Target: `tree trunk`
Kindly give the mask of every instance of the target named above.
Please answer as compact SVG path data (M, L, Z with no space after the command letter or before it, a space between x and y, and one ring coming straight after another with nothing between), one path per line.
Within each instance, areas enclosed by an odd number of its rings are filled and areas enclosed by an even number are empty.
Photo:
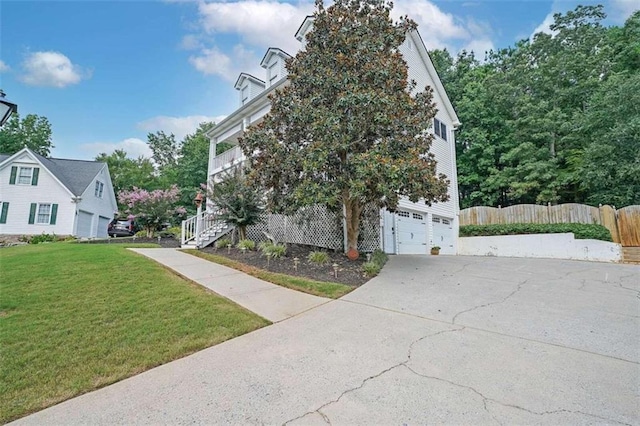
M239 234L239 239L242 240L246 239L246 226L238 226Z
M360 227L360 217L363 209L359 200L349 199L343 199L343 205L344 203L347 237L347 245L344 252L347 253L351 250L355 250L357 253L357 245Z

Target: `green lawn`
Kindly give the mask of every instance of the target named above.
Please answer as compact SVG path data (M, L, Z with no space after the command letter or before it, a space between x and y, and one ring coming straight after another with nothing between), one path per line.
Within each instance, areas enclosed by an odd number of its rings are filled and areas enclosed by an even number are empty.
M255 277L278 285L310 294L325 297L337 299L352 291L354 288L346 285L337 283L316 281L302 277L298 277L262 270L222 256L190 249L181 251L237 270L238 270Z
M269 324L266 320L192 283L179 278L157 264L118 245L54 243L0 249L0 424L135 374Z

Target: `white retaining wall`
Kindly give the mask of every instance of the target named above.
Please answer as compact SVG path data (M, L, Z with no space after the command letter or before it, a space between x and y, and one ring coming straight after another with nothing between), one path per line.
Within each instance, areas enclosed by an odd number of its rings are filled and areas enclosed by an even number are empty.
M572 233L563 233L559 234L539 234L496 236L462 237L458 239L458 255L483 256L514 257L551 258L610 262L620 262L622 258L622 249L619 244L589 239L576 239Z

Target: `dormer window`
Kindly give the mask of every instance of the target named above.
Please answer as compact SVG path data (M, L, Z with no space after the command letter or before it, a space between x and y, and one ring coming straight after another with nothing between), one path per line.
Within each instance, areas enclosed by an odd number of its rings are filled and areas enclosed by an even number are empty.
M246 86L241 89L241 105L244 105L249 99L249 88L250 87Z
M275 62L269 66L268 70L269 74L269 81L270 85L272 85L277 81L279 76L278 74L278 70L279 62L277 61Z
M267 77L267 87L271 87L286 76L286 70L284 66L286 60L291 57L290 55L280 49L271 47L267 51L260 64L266 71Z

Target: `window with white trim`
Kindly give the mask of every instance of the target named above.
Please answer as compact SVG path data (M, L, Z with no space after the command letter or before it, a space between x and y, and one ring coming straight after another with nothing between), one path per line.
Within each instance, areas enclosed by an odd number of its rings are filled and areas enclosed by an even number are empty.
M278 61L277 61L270 65L268 69L269 73L269 80L270 84L274 83L278 78L278 74L277 69L279 65Z
M432 220L433 223L440 223L440 218L436 217L433 217Z
M39 224L50 224L51 216L51 204L38 204L37 217L36 223Z
M450 220L444 219L443 218L442 223L445 225L450 225Z
M424 219L422 214L414 213L413 214L413 219L422 220Z
M246 86L241 89L241 105L244 105L249 99L249 88L250 87Z
M32 183L33 169L32 167L19 167L18 179L17 183L20 184L29 185Z
M104 185L102 182L98 181L96 181L95 190L95 197L100 198L104 197L103 196Z
M401 211L399 211L397 212L398 216L402 217L406 217L409 218L410 216L409 212Z
M445 124L439 120L434 118L434 133L438 136L445 140L447 140L447 128Z

